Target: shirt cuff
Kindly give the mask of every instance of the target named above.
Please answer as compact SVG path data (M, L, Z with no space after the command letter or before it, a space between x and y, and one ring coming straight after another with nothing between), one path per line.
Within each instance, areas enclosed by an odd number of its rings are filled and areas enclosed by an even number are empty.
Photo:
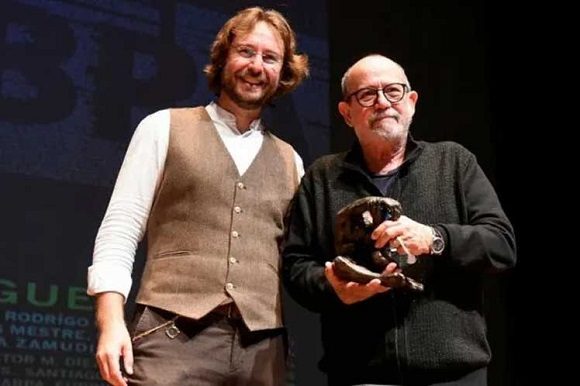
M105 292L116 292L124 296L124 301L126 302L132 284L131 273L123 268L113 264L107 263L97 263L92 265L88 268L87 283L87 294L93 296Z

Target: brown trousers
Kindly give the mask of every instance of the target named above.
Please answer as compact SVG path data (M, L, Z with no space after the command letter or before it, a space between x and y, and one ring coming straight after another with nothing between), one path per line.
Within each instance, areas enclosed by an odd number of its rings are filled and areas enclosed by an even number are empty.
M284 329L250 332L237 313L214 312L199 320L194 320L176 316L171 313L149 307L140 307L135 316L133 337L134 373L128 377L130 385L170 385L221 386L280 386L285 384L286 370L286 358Z

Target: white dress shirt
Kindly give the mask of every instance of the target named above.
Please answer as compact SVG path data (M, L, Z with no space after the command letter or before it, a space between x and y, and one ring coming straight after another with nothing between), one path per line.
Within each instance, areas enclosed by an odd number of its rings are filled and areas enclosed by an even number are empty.
M122 165L106 212L96 237L93 255L93 264L89 267L87 293L91 295L103 292L118 292L127 299L132 283L131 275L137 246L144 236L149 215L163 172L168 149L170 120L170 110L165 109L152 114L144 118L137 127L130 143ZM205 107L221 138L234 161L240 175L244 174L261 148L264 136L263 125L259 119L252 122L248 130L242 134L237 128L235 116L213 102ZM303 161L295 151L295 160L298 176L302 177L304 173Z

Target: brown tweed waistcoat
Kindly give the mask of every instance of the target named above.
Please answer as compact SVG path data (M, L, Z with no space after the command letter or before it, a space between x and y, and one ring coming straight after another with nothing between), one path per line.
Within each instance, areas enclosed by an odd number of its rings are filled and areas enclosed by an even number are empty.
M283 234L284 218L287 207L297 187L298 180L292 147L267 132L261 148L247 171L241 176L204 107L171 110L171 121L168 153L163 176L150 214L147 231L148 255L137 299L139 303L153 306L195 319L201 318L217 306L233 299L250 331L282 327L279 272L279 246Z

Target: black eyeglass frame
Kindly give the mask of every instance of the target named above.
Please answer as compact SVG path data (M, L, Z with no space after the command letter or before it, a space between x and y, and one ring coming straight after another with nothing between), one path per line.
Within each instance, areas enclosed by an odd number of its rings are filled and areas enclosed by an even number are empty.
M386 84L383 88L379 89L370 87L365 87L357 90L347 95L343 100L347 101L354 96L357 102L363 107L372 107L377 103L379 90L383 93L383 95L391 104L395 104L400 102L411 90L411 89L407 84L403 83L396 83L392 83ZM394 85L398 85L403 87L403 91L400 98L396 100L392 100L384 90ZM365 90L375 90L375 96L371 104L367 103L363 104L360 100L358 94Z

